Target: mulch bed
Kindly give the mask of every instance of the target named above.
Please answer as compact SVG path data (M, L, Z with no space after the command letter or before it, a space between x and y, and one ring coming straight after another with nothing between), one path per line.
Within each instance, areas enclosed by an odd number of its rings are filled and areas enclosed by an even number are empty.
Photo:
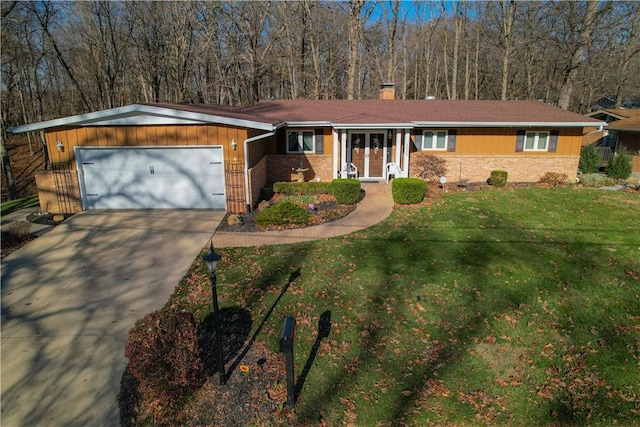
M334 221L343 217L354 211L357 205L340 205L334 200L325 200L313 206L315 208L309 210L313 217L312 223L304 226L290 225L284 228L289 229L306 227ZM216 232L254 232L272 230L280 230L284 227L272 227L268 228L262 227L255 222L255 216L262 210L259 208L245 214L235 215L231 213L227 213L217 228ZM236 224L230 224L229 218L237 216L240 222ZM277 196L265 203L265 207L277 201Z

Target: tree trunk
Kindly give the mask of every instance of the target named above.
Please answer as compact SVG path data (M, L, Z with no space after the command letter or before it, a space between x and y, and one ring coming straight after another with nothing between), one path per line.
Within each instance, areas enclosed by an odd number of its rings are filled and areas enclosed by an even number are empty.
M588 0L586 12L583 20L583 24L578 35L578 42L565 73L558 100L558 107L566 110L569 106L573 90L573 86L577 76L579 67L585 60L585 56L588 45L591 39L591 34L594 28L596 13L598 9L598 2L595 0Z
M515 0L509 1L508 8L505 8L506 1L504 1L500 4L502 21L502 25L504 49L502 69L502 84L501 99L506 101L507 95L509 79L509 68L511 47L512 29L515 13Z
M362 10L365 2L364 0L349 0L350 12L348 42L348 56L347 79L347 99L353 100L355 96L358 52L358 48L362 22L360 16Z
M4 131L3 128L0 132L0 150L2 158L2 169L4 173L6 179L8 190L8 196L9 200L14 200L17 196L16 182L10 162L10 160L4 137Z

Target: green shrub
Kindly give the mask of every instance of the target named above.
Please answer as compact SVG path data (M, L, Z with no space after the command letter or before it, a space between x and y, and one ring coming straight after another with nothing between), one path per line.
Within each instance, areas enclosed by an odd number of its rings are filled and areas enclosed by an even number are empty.
M606 172L608 176L614 179L619 179L623 180L629 178L632 173L632 159L627 149L623 147L617 151L614 156L610 159L606 168Z
M599 154L595 145L591 144L592 145L585 146L581 148L579 163L579 168L582 174L589 174L597 172L603 157Z
M360 197L361 187L360 181L352 179L336 179L332 181L332 192L336 199L337 203L342 204L351 205L357 203Z
M152 396L177 404L181 402L205 382L206 376L202 349L200 343L201 337L199 325L192 313L173 309L162 309L147 315L138 321L131 330L125 346L125 355L129 360L128 371L137 380L140 390L148 391Z
M546 184L554 186L562 185L563 184L567 184L569 181L567 174L551 172L547 172L540 178L539 183Z
M503 170L493 170L492 172L491 170L490 180L490 184L496 187L502 187L506 186L508 174L508 172Z
M311 215L308 210L296 204L289 202L281 202L270 206L256 215L255 219L256 223L263 227L274 226L280 226L292 224L295 225L308 225L311 221Z
M278 203L287 202L303 205L308 205L309 203L318 204L320 203L320 199L318 195L286 195L279 199L278 198Z
M330 194L332 190L332 182L318 182L313 181L309 182L277 182L273 184L273 192L288 195L298 195L321 194Z
M416 178L397 178L392 181L392 195L395 203L402 204L414 204L419 203L424 199L426 192L426 183L424 180Z

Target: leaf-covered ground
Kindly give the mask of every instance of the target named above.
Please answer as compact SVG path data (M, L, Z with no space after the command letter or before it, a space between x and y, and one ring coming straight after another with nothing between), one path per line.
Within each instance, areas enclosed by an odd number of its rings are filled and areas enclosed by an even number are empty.
M283 364L274 364L260 389L244 399L228 398L214 375L205 387L182 412L180 423L216 424L216 416L265 399L275 404L268 409L256 410L246 423L261 425L469 425L640 424L640 199L637 194L576 188L508 189L446 194L414 207L396 208L389 219L375 227L343 237L295 245L225 249L218 276L221 307L247 313L246 342L262 343L260 356L274 362L278 357L278 340L284 317L291 314L297 321L295 360L298 399L294 410L285 408L286 394L282 394ZM168 303L192 310L201 320L211 312L209 279L199 259ZM202 396L216 393L218 405L203 418ZM243 355L240 347L227 360ZM237 364L254 364L248 359Z

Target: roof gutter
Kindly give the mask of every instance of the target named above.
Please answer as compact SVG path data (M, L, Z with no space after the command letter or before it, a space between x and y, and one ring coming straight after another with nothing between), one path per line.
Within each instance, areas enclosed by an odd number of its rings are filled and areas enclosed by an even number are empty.
M249 120L202 113L191 112L163 107L159 107L139 104L133 104L120 107L67 117L12 127L7 130L11 133L19 133L68 126L77 126L81 127L92 126L128 126L141 124L146 125L171 125L194 124L208 124L212 123L243 127L248 127L263 130L269 130L273 128L273 124L257 122ZM141 114L147 116L146 121L140 118Z
M248 168L249 170L248 161L248 147L249 143L252 143L275 135L275 130L270 132L253 137L244 140L244 169L245 191L245 197L247 210L250 211L251 207L249 203L250 198L249 183Z
M415 127L455 127L459 128L480 127L597 127L606 125L606 123L602 121L595 121L591 122L414 122Z

